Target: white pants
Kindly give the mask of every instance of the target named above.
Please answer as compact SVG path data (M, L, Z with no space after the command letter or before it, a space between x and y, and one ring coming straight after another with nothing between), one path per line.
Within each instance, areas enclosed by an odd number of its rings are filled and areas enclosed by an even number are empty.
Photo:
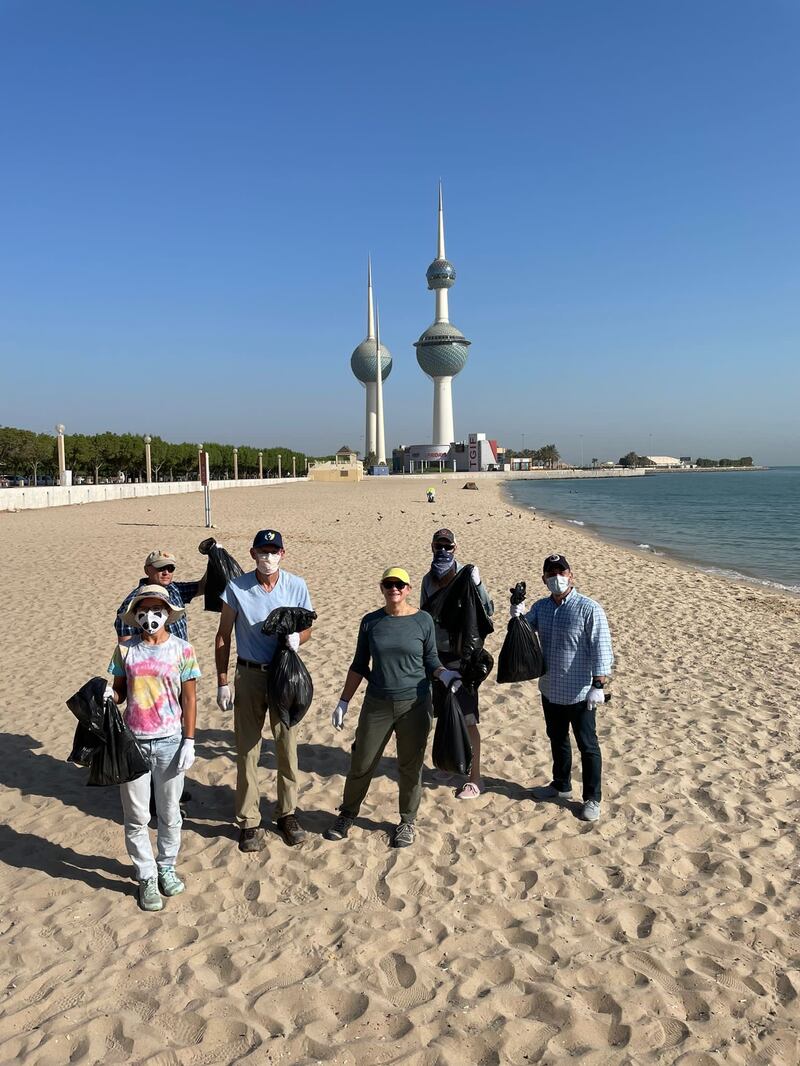
M177 771L178 753L183 734L178 733L172 736L147 740L137 739L137 743L150 767L150 772L120 787L124 816L124 829L127 852L131 859L138 879L155 878L159 867L174 866L179 852L182 820L179 804L184 782L184 774ZM157 858L154 857L149 834L151 777L153 785L158 822L157 837Z

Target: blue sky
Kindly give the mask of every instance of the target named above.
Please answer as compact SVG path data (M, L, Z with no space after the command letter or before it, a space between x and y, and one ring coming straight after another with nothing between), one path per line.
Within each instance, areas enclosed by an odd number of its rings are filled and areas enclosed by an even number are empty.
M349 354L365 333L365 265L371 250L385 342L395 358L385 395L388 444L430 440L433 388L416 364L413 342L434 318L424 272L435 253L436 182L444 180L448 255L459 274L450 299L451 320L472 340L468 365L454 383L456 434L479 430L513 447L555 442L566 458L617 458L622 452L754 456L763 463L800 462L798 133L800 6L788 0L596 0L518 3L407 3L130 2L0 2L0 358L0 422L49 430L59 420L75 431L126 430L179 439L286 445L318 453L363 444L364 393L349 369Z

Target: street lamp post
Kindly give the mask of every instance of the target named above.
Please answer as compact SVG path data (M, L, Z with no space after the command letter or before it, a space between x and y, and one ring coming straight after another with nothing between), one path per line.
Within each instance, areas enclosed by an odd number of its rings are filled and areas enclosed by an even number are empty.
M233 451L233 479L238 481L238 448L234 446Z
M583 436L581 433L580 438L581 464L581 468L585 467L584 466L584 447Z
M66 479L65 446L64 436L66 427L62 424L57 424L55 428L57 436L57 451L59 475L59 486L65 485Z
M145 434L143 438L145 446L146 480L148 484L152 482L151 444L152 439L149 434Z
M263 481L263 452L259 450L258 454L259 470L259 479Z
M296 479L296 457L294 454L292 457L292 477Z
M277 474L279 480L282 475L281 468L281 464L282 458L281 454L277 454L277 459L278 469Z

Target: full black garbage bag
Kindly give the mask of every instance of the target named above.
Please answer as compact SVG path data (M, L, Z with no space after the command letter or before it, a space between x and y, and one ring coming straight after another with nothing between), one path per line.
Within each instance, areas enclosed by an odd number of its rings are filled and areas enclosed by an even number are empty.
M273 610L262 626L262 634L278 637L280 644L267 669L267 695L270 707L274 709L284 724L290 727L299 723L308 711L313 698L313 683L309 671L298 654L286 646L281 639L290 634L310 628L317 616L315 611L297 607L281 607Z
M204 610L220 613L222 609L222 602L220 597L228 581L243 574L243 569L239 564L225 549L218 546L214 537L202 541L197 550L208 557L204 598Z
M531 680L542 676L546 671L543 655L537 635L532 629L526 618L521 616L509 619L507 631L498 659L497 682L501 684ZM520 582L511 590L511 604L523 603L526 593L526 582Z
M464 718L456 696L451 687L448 691L443 710L438 714L434 736L432 750L432 758L434 766L442 771L464 775L468 774L472 760L472 750Z
M470 564L463 567L447 587L445 596L439 611L439 623L448 633L451 651L464 661L468 661L473 654L482 648L485 637L493 631L494 627L481 600L472 578L473 566Z
M118 707L113 700L105 700L104 695L107 679L95 676L67 701L67 705L78 720L77 727L69 760L90 767L88 785L114 785L134 780L147 772L149 768L131 732L125 724Z
M118 707L113 700L107 700L105 704L104 721L105 742L92 758L87 784L91 786L117 785L135 780L149 771L149 766L137 744L133 735L125 724Z
M494 665L494 660L491 654L483 648L473 652L465 661L463 658L459 666L463 687L471 693L475 693L480 685L490 673Z

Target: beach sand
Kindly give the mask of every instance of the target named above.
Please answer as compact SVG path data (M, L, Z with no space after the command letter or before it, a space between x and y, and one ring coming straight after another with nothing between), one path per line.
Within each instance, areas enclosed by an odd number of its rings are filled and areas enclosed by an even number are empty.
M316 698L300 730L300 808L311 839L290 851L273 830L261 855L239 854L232 819L234 780L231 717L216 709L213 645L217 616L189 606L190 634L200 660L198 750L179 866L188 890L153 916L138 911L123 839L118 791L85 788L86 771L67 763L75 722L63 702L90 676L104 672L114 646L113 615L153 546L175 551L182 580L201 575L202 496L195 494L0 515L3 600L0 788L4 814L0 837L0 1063L238 1063L589 1064L793 1065L800 1061L800 888L798 884L800 601L736 584L609 544L505 504L499 485L482 480L478 492L463 491L464 476L437 485L437 504L423 502L428 481L378 479L360 484L217 491L212 498L217 537L246 567L254 530L275 525L287 539L286 567L306 578L319 618L303 654L315 680ZM603 816L597 825L582 824L569 807L531 801L527 788L549 781L549 752L535 683L499 687L492 678L481 688L485 794L473 802L454 800L455 781L427 768L416 845L398 852L386 846L397 808L394 750L390 743L356 829L343 844L321 839L340 798L362 688L342 734L329 726L363 614L379 605L378 575L389 563L407 566L416 587L429 561L429 534L443 524L456 530L462 560L477 563L497 606L496 631L486 643L496 657L505 631L509 585L524 578L538 595L541 559L556 549L568 555L581 589L605 606L616 642L613 701L599 716L605 766ZM262 757L263 821L270 825L275 783L272 740L265 738Z

